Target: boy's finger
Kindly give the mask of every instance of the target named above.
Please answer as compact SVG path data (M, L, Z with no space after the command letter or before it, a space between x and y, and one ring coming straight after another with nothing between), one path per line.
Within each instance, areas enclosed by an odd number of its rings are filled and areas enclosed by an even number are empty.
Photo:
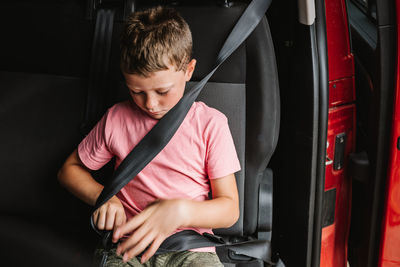
M165 239L160 237L158 237L153 241L151 245L146 251L141 258L141 264L143 264L154 255L162 243Z
M120 212L116 212L115 215L114 222L114 226L115 228L123 224L123 216Z
M92 215L93 221L96 226L98 218L98 213L96 210Z
M132 232L145 222L146 219L148 219L144 216L140 216L143 214L138 214L140 215L137 215L131 219L126 223L121 225L122 226L117 227L113 235L113 239L118 239L122 236L128 233Z
M96 225L99 230L104 230L106 217L106 213L101 211L100 210Z
M150 234L146 234L148 235L145 235L143 239L142 239L134 246L130 248L125 252L123 257L124 261L127 261L134 257L138 255L148 247L150 243L154 240L154 235Z
M115 212L109 211L106 212L105 231L106 230L112 230L114 227L115 216Z
M144 239L147 237L151 237L151 233L147 225L143 225L137 229L130 237L119 245L117 249L117 254L122 254L130 249L134 247Z
M126 219L125 214L122 212L117 212L115 218L114 226L113 241L114 243L118 242L118 241L121 237L116 235L115 232L118 227L125 223Z

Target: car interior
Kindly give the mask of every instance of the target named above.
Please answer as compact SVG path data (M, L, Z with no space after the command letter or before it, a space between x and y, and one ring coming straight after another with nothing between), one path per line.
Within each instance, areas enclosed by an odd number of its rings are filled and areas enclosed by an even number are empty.
M3 38L0 44L0 116L2 153L0 175L2 182L0 189L0 249L7 266L22 266L29 262L29 266L90 266L93 252L99 239L88 223L92 209L61 187L57 180L57 173L64 161L94 124L110 106L129 97L119 67L119 34L124 20L129 12L156 5L167 5L175 7L187 21L192 31L197 66L191 82L196 83L210 71L220 47L249 1L184 1L135 1L21 0L15 1L7 0L0 3L0 25ZM222 111L228 118L242 169L236 176L239 191L241 215L236 224L228 229L215 229L214 233L234 242L257 239L272 241L273 259L281 258L287 266L319 266L320 231L324 215L322 211L323 179L325 164L327 111L328 105L326 35L323 18L311 26L300 23L297 18L298 5L274 0L265 17L250 36L214 74L198 99ZM227 249L218 249L218 255L225 266L265 266L262 261L233 253ZM113 161L93 175L101 182L105 182L113 170ZM316 4L317 17L324 18L324 8Z

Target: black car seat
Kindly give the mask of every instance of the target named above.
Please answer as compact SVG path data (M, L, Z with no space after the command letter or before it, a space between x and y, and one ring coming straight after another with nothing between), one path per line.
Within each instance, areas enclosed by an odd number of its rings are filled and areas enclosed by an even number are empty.
M0 1L0 30L2 34L0 45L0 139L1 154L0 159L0 242L1 266L32 266L85 267L90 266L91 257L97 238L92 232L87 219L90 208L74 197L58 184L57 172L67 157L82 138L80 128L85 110L93 26L91 21L85 19L86 2L82 1L63 1L43 0L39 1L21 0Z
M215 229L215 233L223 236L233 242L255 238L270 240L272 224L272 170L268 169L268 164L277 143L279 129L280 109L278 79L273 44L267 20L265 17L246 41L217 71L203 90L198 99L223 112L228 118L242 168L236 175L240 198L241 215L237 223L229 229ZM200 81L212 68L219 50L235 23L246 7L244 3L238 3L230 7L216 5L216 1L212 1L189 5L190 1L175 1L175 7L182 15L188 23L192 32L194 44L194 57L198 62L191 82ZM249 264L249 258L235 255L226 249L217 249L222 262L233 264ZM119 86L119 92L115 93L115 83L110 88L111 92L104 98L109 100L108 106L115 102L115 97L122 101L127 90L123 85ZM123 82L119 79L120 71L114 68L110 70L111 80ZM111 66L118 66L118 50L112 50L111 61ZM118 37L121 24L117 24L114 33L114 37ZM136 9L145 8L149 5L142 5L138 2ZM262 262L253 260L254 264Z
M88 260L87 251L93 248L88 245L94 236L88 224L88 209L55 185L56 173L62 161L77 144L82 137L78 132L85 108L84 97L87 86L87 78L55 76L50 70L50 74L31 74L23 72L0 72L0 86L5 89L0 122L5 126L1 140L7 140L5 154L1 177L8 182L2 188L3 201L1 206L0 239L7 241L0 246L11 261L23 261L16 252L21 251L30 256L31 265L84 266ZM234 242L251 238L269 239L272 225L272 171L268 169L268 163L276 145L279 128L279 90L273 45L266 18L264 19L243 45L220 67L202 93L199 99L227 114L242 168L236 175L240 198L241 215L237 223L229 229L215 229L216 233ZM238 2L230 7L216 5L214 1L203 1L198 4L187 5L184 1L176 7L188 22L193 33L194 43L194 57L199 61L192 81L200 80L211 68L223 42L245 7L244 3ZM121 24L117 23L114 28L109 75L109 88L102 97L105 101L104 108L127 96L121 83L118 60L118 35ZM262 266L262 262L233 254L225 250L218 250L221 260L228 266ZM26 201L12 201L22 189ZM28 122L29 132L21 127ZM137 8L143 7L139 1Z

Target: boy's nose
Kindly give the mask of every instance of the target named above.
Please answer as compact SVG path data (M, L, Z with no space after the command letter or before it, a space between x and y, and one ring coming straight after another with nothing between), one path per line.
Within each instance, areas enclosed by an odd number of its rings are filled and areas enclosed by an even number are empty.
M145 105L148 110L150 111L154 111L154 110L157 106L158 102L156 98L153 96L147 96Z

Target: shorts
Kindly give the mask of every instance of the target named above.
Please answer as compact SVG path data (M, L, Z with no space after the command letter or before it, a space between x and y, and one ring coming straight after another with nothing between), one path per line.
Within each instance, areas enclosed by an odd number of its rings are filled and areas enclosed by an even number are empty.
M193 252L191 251L173 252L152 256L147 262L143 264L140 263L140 258L136 257L127 262L123 262L122 257L116 254L116 248L110 250L105 266L108 267L173 267L223 267L223 265L220 261L216 253L212 252ZM101 259L103 250L98 248L95 252L95 262L99 262Z

